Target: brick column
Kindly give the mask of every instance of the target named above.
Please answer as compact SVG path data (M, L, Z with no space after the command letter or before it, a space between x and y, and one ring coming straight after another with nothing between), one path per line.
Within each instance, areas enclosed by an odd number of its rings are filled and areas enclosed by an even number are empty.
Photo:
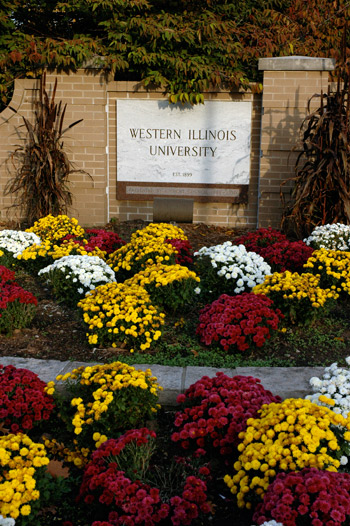
M298 152L290 152L297 145L300 137L300 126L307 113L307 103L314 94L328 91L329 71L334 69L335 63L334 59L291 56L290 57L264 58L259 60L259 70L264 71L263 88L263 106L261 126L261 150L258 213L258 226L279 228L282 210L280 196L280 183L294 176L295 163ZM291 182L282 188L287 198L293 183ZM318 107L319 100L315 99L312 108Z

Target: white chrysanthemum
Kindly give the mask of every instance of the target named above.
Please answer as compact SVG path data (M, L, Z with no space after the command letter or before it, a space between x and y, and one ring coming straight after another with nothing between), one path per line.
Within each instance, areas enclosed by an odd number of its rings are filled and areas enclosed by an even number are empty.
M52 264L39 271L38 275L48 275L52 272L59 271L65 274L66 278L77 284L77 286L82 286L86 289L92 290L98 285L104 283L113 282L116 280L114 271L100 258L96 256L70 255L69 256L65 256L57 260Z
M2 230L0 233L0 249L6 250L12 254L16 258L20 254L28 247L34 244L40 245L41 241L40 237L34 233L30 232L19 231L13 230Z
M11 518L10 517L6 518L1 515L0 516L0 526L15 526L15 519Z
M208 258L212 267L217 270L217 275L225 280L232 282L233 292L236 294L252 289L257 285L264 282L266 276L271 274L271 267L262 257L254 252L247 252L245 245L234 245L229 240L222 244L210 247L203 247L193 255L197 258Z
M260 526L283 526L283 524L275 521L276 520L269 520L271 521L266 521ZM253 526L255 526L254 524Z
M334 224L329 224L316 227L308 238L303 240L306 244L315 248L323 248L335 250L341 250L345 251L350 250L350 225L346 225L339 223Z
M319 400L319 396L323 395L333 400L335 404L331 409L335 412L341 414L346 418L350 412L350 371L346 369L338 367L338 363L333 363L332 365L326 368L322 377L323 378L312 377L309 382L313 392L314 393L305 397L318 405L328 405ZM345 363L349 364L350 361L348 356Z

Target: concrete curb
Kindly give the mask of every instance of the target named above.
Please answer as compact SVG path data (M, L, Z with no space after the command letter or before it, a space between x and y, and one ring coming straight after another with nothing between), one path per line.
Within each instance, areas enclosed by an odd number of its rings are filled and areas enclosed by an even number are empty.
M309 381L312 376L321 377L324 371L324 367L239 367L232 369L219 369L208 367L197 367L193 366L183 367L175 367L156 365L135 364L134 368L142 370L151 369L153 375L157 377L159 383L163 388L159 398L160 405L175 406L178 394L182 393L192 384L204 376L213 377L219 370L230 377L238 375L250 376L260 379L263 386L275 395L280 395L282 399L304 397L311 392ZM96 365L98 362L89 363L68 361L44 360L31 358L11 357L1 357L0 364L5 365L12 365L18 368L25 368L35 373L45 382L54 381L59 374L63 375L80 366Z

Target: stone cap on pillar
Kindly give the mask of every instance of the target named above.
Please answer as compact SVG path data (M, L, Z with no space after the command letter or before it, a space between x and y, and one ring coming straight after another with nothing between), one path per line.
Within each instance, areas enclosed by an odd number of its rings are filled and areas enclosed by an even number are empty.
M258 59L258 69L264 71L331 71L335 69L336 59L318 57L296 56L286 56L282 57L271 57Z

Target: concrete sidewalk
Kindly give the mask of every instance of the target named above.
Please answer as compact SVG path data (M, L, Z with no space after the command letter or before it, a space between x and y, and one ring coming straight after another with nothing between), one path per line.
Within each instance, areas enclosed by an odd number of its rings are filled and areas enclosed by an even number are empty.
M204 376L214 377L217 371L221 371L229 376L241 375L246 376L252 376L260 379L263 386L275 395L280 395L283 399L293 397L304 397L312 392L309 385L309 379L314 376L321 377L324 371L324 367L238 367L234 369L219 369L208 367L175 367L156 365L139 365L135 364L134 368L142 370L151 369L153 375L157 377L159 384L165 389L160 393L159 402L164 405L176 405L177 395L184 392L189 386ZM0 360L1 365L13 365L18 368L25 368L35 373L45 382L55 380L57 375L62 375L80 366L94 365L98 362L87 363L67 361L43 360L31 358L3 357Z

